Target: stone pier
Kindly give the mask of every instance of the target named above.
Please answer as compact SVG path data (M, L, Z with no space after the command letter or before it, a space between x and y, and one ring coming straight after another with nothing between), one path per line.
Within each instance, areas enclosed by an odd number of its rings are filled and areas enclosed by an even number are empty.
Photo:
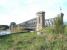
M39 34L41 30L45 27L45 12L41 11L39 12L37 12L37 21L36 30L38 33Z

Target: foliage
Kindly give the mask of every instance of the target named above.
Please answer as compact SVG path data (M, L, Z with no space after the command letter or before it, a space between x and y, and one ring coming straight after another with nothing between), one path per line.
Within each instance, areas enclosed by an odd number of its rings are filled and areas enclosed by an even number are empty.
M67 25L65 25L64 28L64 33L67 34Z
M41 30L41 31L45 33L53 33L53 29L50 27L46 27Z
M33 33L27 32L29 33L21 33L17 34L19 33L9 35L1 36L0 37L0 50L67 50L67 35L66 35L62 34L64 35L60 34L49 34L45 33L45 35L41 36L39 36L35 33L37 32L31 32ZM63 37L63 42L62 40Z
M64 31L64 29L63 20L61 16L58 16L55 21L54 23L55 25L54 24L54 29L55 33L63 33Z

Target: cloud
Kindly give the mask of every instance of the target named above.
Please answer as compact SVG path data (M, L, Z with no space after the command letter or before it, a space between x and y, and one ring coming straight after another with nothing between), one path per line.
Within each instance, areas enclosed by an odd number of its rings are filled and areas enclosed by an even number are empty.
M0 4L2 5L7 3L9 1L7 0L0 0Z
M66 12L67 12L66 9L67 11L66 6L64 7L64 6L66 2L66 0L61 0L63 1L59 0L0 0L0 20L1 18L0 22L1 20L2 22L1 21L0 24L7 24L14 21L17 23L20 23L25 21L36 17L36 12L41 11L45 11L46 13L46 18L52 18L56 16L60 11L60 7L62 7L63 9L64 14L65 12L64 20L66 20L67 19L66 15L67 17Z

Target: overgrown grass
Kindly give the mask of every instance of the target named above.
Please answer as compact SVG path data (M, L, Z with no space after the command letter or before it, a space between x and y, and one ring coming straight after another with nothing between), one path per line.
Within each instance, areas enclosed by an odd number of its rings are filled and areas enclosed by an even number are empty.
M67 25L65 25L65 29L64 30L65 34L67 34Z
M63 34L51 34L45 33L41 36L39 36L35 33L37 32L30 33L30 32L26 33L17 33L9 35L1 36L0 37L0 50L67 50L67 35Z

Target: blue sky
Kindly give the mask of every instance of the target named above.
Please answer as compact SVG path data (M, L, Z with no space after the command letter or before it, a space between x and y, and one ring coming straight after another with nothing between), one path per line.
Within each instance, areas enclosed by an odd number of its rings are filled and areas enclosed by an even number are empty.
M67 21L67 0L0 0L0 24L5 24L9 25L11 21L12 22L16 22L17 24L28 20L33 18L37 17L36 12L41 11L45 11L46 13L46 19L49 18L53 18L57 16L58 13L59 15L60 11L60 6L62 9L63 14L64 12L64 21Z

